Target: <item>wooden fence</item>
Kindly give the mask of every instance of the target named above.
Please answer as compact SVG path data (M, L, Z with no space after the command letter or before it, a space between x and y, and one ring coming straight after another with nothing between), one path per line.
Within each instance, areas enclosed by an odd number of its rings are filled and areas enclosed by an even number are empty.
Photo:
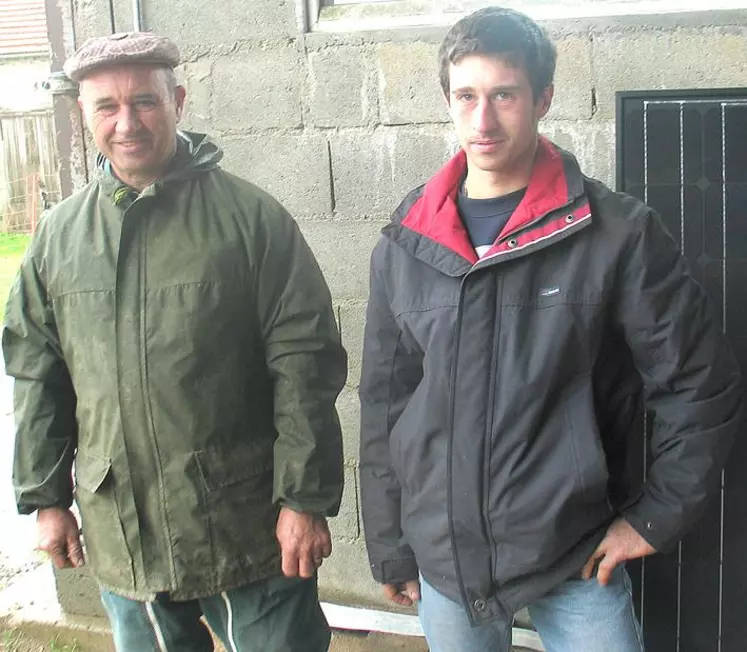
M0 232L34 232L40 213L59 200L61 195L58 172L58 162L55 144L53 116L51 110L24 114L10 113L0 114Z

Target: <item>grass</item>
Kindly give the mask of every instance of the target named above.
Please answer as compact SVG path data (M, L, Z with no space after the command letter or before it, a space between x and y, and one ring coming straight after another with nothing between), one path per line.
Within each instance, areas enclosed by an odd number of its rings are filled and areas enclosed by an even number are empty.
M0 649L4 652L85 652L74 639L71 643L62 643L56 635L46 646L14 629L3 631Z
M7 298L15 277L22 258L30 240L30 236L23 234L0 234L0 323L4 318L5 306Z
M82 650L79 646L77 641L73 640L72 644L69 645L65 644L60 644L57 637L50 642L50 652L82 652Z

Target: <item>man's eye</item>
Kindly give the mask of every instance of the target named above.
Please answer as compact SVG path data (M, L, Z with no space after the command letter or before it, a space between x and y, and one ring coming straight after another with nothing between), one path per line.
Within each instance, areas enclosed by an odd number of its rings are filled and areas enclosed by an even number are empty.
M98 113L105 115L111 115L115 113L117 109L116 105L107 104L105 105L100 105L97 109Z
M148 110L154 108L156 104L153 100L143 99L144 100L139 100L135 103L135 107L139 110Z
M458 100L464 102L469 102L473 100L474 99L474 95L469 93L462 93L464 94L459 94L457 97Z

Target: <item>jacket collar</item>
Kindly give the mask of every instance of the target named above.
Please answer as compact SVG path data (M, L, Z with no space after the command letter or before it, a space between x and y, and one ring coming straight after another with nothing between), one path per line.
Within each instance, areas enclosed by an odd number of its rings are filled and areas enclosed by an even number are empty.
M116 177L109 160L99 152L96 159L96 178L105 195L123 210L127 208L140 196L157 194L164 185L171 182L189 179L216 168L223 155L222 151L209 137L197 133L177 131L177 149L163 177L147 188L141 193L132 188Z
M525 196L504 228L497 242L484 259L521 249L564 232L590 217L589 203L584 194L583 177L577 162L571 154L560 149L544 137L540 137L532 176ZM459 186L467 170L466 154L461 150L440 169L424 187L420 197L401 218L399 237L407 239L406 230L415 233L458 255L464 261L472 265L479 261L457 210L456 198ZM543 220L562 208L568 208L559 219Z

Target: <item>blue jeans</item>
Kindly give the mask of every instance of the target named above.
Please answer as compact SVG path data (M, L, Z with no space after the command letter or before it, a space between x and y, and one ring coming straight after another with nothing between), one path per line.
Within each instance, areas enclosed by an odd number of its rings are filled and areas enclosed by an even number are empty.
M630 579L621 565L614 572L608 585L604 588L595 580L570 579L564 582L529 606L529 613L547 652L644 652L642 634L633 609ZM473 628L463 607L440 594L421 578L421 600L419 604L419 616L431 652L511 652L511 622L496 622Z
M280 576L253 583L239 588L196 600L177 602L164 597L151 602L132 600L107 591L101 591L101 598L112 626L116 650L120 652L213 652L214 646L209 632L200 619L202 615L229 652L327 652L331 634L318 601L316 579L305 580Z

